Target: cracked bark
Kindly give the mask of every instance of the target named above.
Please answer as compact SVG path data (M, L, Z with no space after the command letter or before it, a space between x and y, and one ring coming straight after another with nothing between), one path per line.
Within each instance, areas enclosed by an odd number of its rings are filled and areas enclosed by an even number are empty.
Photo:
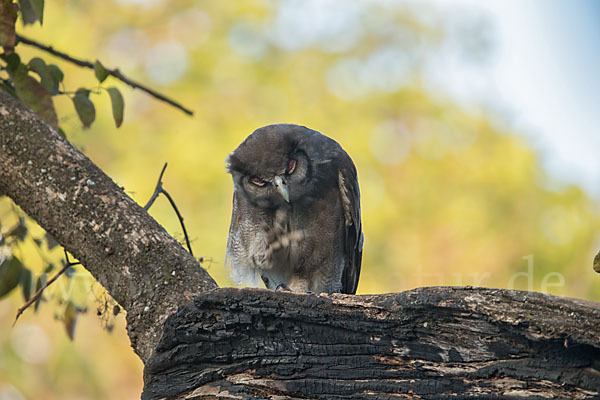
M423 398L429 399L462 398L514 399L525 398L598 399L600 387L600 305L596 303L530 292L479 288L434 287L393 294L356 296L342 295L319 296L294 294L254 289L221 289L199 296L167 320L163 337L154 355L146 365L144 399L165 398L190 399L220 398L253 399L287 398L352 399Z
M600 394L600 304L530 292L465 288L425 288L402 293L366 296L316 296L258 290L219 289L207 272L171 237L95 165L32 112L0 90L0 193L6 194L71 252L127 311L128 330L134 350L145 364L143 399L166 398L193 399L216 398L429 398L598 398Z

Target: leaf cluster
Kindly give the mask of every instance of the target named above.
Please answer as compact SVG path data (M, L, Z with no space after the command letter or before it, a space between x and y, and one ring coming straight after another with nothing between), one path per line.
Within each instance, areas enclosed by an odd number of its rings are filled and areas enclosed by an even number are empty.
M3 62L0 66L1 75L0 82L0 89L4 90L20 100L35 112L45 121L64 135L64 131L59 127L59 121L52 98L61 95L65 95L71 98L74 108L84 128L89 128L96 118L96 107L90 94L98 95L104 92L108 93L112 107L112 112L116 127L120 127L123 121L124 107L124 99L118 88L112 86L106 88L100 85L109 77L109 71L97 60L94 65L95 76L99 86L91 88L79 88L73 92L66 90L64 82L64 73L57 64L47 64L42 57L35 57L24 63L18 53L19 37L16 31L16 23L20 15L25 25L43 22L44 0L19 0L18 4L10 0L0 0L0 45L3 49L0 58Z
M59 245L52 236L46 233L43 237L34 237L28 228L25 217L21 217L16 224L4 232L0 229L0 269L0 299L9 295L12 291L20 288L24 300L29 301L33 294L37 292L48 281L48 274L52 272L55 268L54 264L44 256L44 262L46 266L40 274L36 276L33 268L27 266L20 258L15 255L16 249L23 244L26 240L30 240L37 249L40 254L53 249ZM44 296L39 296L35 302L34 308L37 313L40 303L45 300Z

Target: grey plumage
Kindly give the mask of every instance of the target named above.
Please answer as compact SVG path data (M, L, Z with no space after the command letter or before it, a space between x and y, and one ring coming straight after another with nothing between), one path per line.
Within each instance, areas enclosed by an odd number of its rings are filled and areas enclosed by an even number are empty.
M350 158L337 142L316 131L298 125L278 124L258 129L236 148L226 161L234 182L233 209L226 255L231 264L234 277L238 283L262 280L269 289L282 288L300 292L329 293L338 292L355 294L361 267L363 238L360 211L360 196L355 166Z

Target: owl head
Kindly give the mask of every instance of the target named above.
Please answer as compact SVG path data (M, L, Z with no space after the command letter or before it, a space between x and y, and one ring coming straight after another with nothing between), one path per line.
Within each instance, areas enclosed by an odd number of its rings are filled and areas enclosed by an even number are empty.
M337 178L332 168L323 168L323 165L331 163L334 155L339 151L343 151L337 143L318 132L302 126L287 124L268 125L255 131L241 143L227 159L228 171L232 174L236 190L241 190L247 199L261 208L279 207L286 204L309 203L315 197L321 184L335 183Z

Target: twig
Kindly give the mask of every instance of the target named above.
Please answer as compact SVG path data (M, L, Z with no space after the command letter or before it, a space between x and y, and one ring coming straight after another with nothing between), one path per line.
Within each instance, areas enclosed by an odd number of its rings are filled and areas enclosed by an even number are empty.
M71 266L80 265L80 262L71 262L65 249L64 251L65 255L65 264L62 269L57 272L52 278L42 285L38 291L20 308L19 308L16 316L13 325L17 322L18 318L22 315L25 310L39 298L44 290L55 281Z
M139 89L159 100L165 102L191 116L195 113L194 112L173 100L143 85L128 78L120 72L118 68L113 69L105 68L106 71L112 76L118 79L132 87ZM94 63L73 57L63 52L56 50L51 46L45 45L18 34L16 36L19 41L25 44L32 46L49 53L55 56L63 59L81 67L94 69Z
M167 167L168 163L165 163L162 169L160 174L156 185L155 190L151 197L145 206L144 207L144 211L148 211L160 193L162 189L162 178Z
M157 182L154 192L144 208L145 211L148 211L160 193L165 195L169 201L175 212L180 222L184 235L189 252L193 257L193 253L187 232L184 224L184 220L179 211L174 201L168 192L163 188L162 183L162 178L167 167L167 163L165 163L162 169Z
M171 197L168 192L161 188L161 192L166 196L176 213L179 219L185 238L187 246L191 255L193 256L193 254L187 232L183 221L184 221L178 209L175 204L174 200Z

